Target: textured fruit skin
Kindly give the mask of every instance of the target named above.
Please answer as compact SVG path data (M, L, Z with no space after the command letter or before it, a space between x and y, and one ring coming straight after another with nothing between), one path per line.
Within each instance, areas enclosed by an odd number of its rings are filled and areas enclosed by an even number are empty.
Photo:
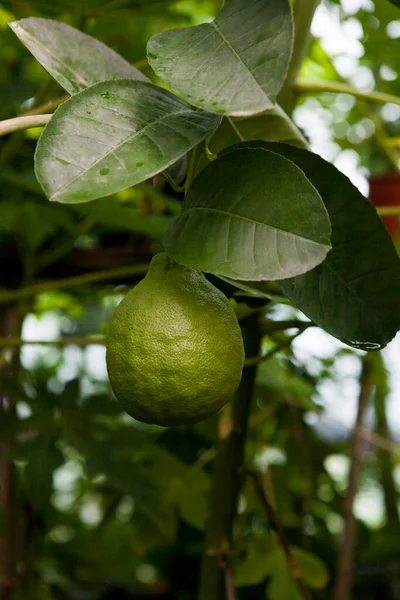
M106 356L108 373L114 393L126 412L139 421L166 426L186 425L203 420L219 410L234 394L240 382L244 359L243 341L236 316L226 297L207 280L201 272L179 265L162 252L153 258L147 275L125 298L117 308L111 321Z

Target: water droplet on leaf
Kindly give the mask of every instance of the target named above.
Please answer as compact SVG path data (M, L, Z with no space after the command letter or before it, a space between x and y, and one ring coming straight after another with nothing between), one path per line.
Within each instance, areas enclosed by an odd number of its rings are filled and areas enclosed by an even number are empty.
M104 168L100 170L99 174L102 176L106 176L110 171L110 169L108 168Z

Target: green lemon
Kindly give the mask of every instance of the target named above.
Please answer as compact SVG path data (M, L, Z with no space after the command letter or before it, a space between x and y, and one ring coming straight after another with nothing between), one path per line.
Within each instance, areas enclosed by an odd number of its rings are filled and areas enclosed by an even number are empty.
M127 413L143 422L167 426L190 424L205 419L220 409L234 394L240 382L244 358L244 349L239 325L234 312L226 297L207 280L202 273L180 265L163 253L153 257L147 276L134 288L130 291L116 310L112 319L107 346L107 367L113 391Z

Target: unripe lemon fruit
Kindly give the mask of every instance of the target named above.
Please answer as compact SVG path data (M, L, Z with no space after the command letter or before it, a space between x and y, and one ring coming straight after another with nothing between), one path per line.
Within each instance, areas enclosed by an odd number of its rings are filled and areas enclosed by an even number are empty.
M220 409L234 394L240 382L244 359L244 351L240 328L235 314L227 298L206 279L202 273L180 265L163 253L154 256L146 277L130 291L115 311L110 326L106 356L108 373L114 393L126 412L139 421L166 426L190 424L205 419Z

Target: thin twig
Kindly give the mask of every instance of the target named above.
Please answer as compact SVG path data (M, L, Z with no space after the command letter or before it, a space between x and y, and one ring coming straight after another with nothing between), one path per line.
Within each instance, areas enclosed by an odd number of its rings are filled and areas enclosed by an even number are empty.
M372 121L374 125L375 129L375 138L382 150L389 160L397 174L400 174L400 170L399 157L397 149L386 144L385 141L387 138L387 131L385 126L381 118L370 110L368 112L368 116ZM383 216L381 212L379 216Z
M400 207L398 206L383 206L377 208L377 212L379 216L400 216Z
M190 157L188 163L186 178L184 189L187 192L192 184L192 183L195 178L196 174L196 170L201 151L200 146L196 146L190 153Z
M1 136L18 131L36 127L43 127L49 122L53 115L51 114L38 114L40 115L28 116L22 116L6 120L0 121L0 136Z
M400 137L386 137L388 138L384 138L382 141L386 146L391 147L399 147L400 149Z
M233 578L232 559L230 551L221 551L219 558L219 562L220 566L224 569L225 576L225 580L226 600L236 600L237 596Z
M291 319L293 320L278 321L274 321L270 320L261 323L262 332L265 336L279 331L283 331L289 329L298 329L303 331L308 328L317 326L313 322L307 321L302 321L298 319Z
M294 335L275 347L266 354L261 356L251 357L245 359L244 364L245 368L257 365L268 360L276 354L281 351L289 348L293 341L305 331L302 329Z
M97 221L91 216L86 216L81 222L76 225L72 235L68 234L64 239L53 248L47 249L46 253L45 253L37 259L35 271L40 272L44 270L45 268L59 260L73 248L75 243L80 236L89 231Z
M21 116L39 115L45 112L50 112L56 109L57 107L70 98L69 94L42 104L22 114Z
M347 84L335 81L311 81L297 80L293 85L294 89L302 93L312 94L317 93L342 93L351 95L362 100L380 103L390 103L400 105L400 97L377 91L366 92L362 92L354 88Z
M398 455L400 458L400 446L391 440L373 432L365 430L364 428L356 426L354 431L366 441L375 446L390 453Z
M358 408L356 422L351 447L351 461L348 487L343 509L344 529L339 552L333 600L350 600L351 596L356 538L356 521L353 510L354 500L357 492L363 447L363 439L359 433L359 428L361 428L371 394L373 385L371 373L371 367L368 358L368 354L363 360L360 381L360 391L358 401Z
M295 556L283 530L277 518L275 511L268 498L261 479L259 475L251 469L247 468L244 473L252 478L257 493L265 509L270 527L276 533L280 546L284 553L288 566L290 572L293 577L299 592L303 600L310 600L310 593L302 578L299 566Z
M236 125L232 118L228 117L227 116L227 120L231 126L231 127L238 138L240 142L244 142L245 140L240 131Z
M91 345L106 345L106 339L97 337L79 338L73 338L75 337L52 340L25 340L19 337L0 337L0 348L14 348L29 345L58 346L62 346L75 345L84 347Z
M46 281L12 291L0 291L0 304L12 302L24 298L30 297L43 292L67 288L72 288L107 280L111 280L138 275L146 275L149 264L140 264L138 265L129 266L89 273L64 279Z

